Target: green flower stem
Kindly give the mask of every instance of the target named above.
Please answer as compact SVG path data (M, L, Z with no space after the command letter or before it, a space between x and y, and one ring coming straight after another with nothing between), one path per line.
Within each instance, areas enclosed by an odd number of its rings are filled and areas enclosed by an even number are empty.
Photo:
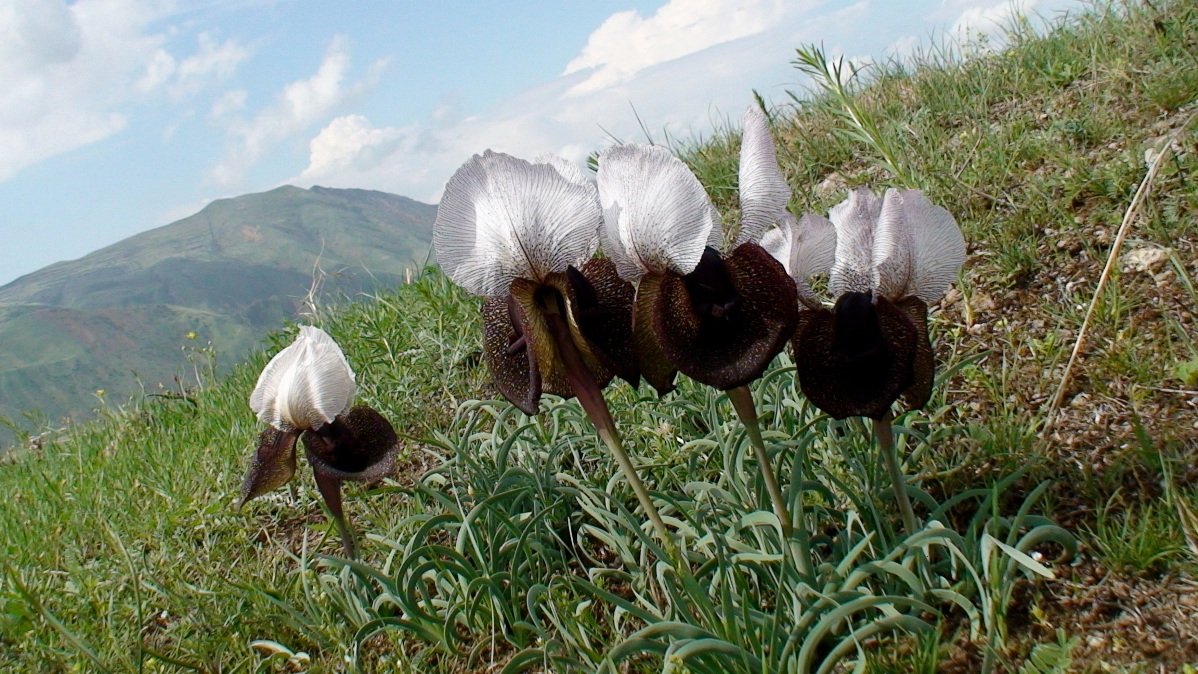
M785 500L774 472L760 430L760 425L750 389L746 385L725 391L747 432L752 445L770 497L774 511L780 522L783 536L787 540L794 540L798 546L792 545L791 550L800 571L805 576L811 576L811 563L810 546L803 517L803 505L801 492L797 503L798 529L794 527L794 520L788 510Z
M902 471L898 457L892 429L892 414L888 411L882 418L873 420L874 432L891 478L896 498L904 523L907 534L912 535L917 531L918 527L911 504L906 491L906 479Z
M567 378L575 395L595 427L599 435L614 456L621 471L633 490L641 506L659 535L668 554L676 564L681 564L681 558L674 537L662 519L648 491L640 479L632 462L624 449L614 422L601 391L589 369L585 365L557 299L553 298L550 302L544 315L548 329L553 338Z
M760 430L760 425L750 389L746 385L725 391L747 432L755 453L775 514L780 521L783 535L789 539L793 533L793 522L770 461Z

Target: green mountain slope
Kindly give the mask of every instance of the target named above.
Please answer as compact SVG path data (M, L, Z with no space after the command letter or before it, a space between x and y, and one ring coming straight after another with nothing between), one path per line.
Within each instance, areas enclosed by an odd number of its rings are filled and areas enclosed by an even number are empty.
M235 363L269 331L297 313L317 278L322 294L348 295L401 283L407 271L423 265L428 253L436 207L382 192L283 186L272 191L213 202L195 215L114 244L77 260L54 264L0 288L0 415L13 420L34 409L55 426L65 416L76 420L90 418L97 390L105 390L112 400L121 400L139 390L178 389L195 383L193 360L210 344L222 365Z

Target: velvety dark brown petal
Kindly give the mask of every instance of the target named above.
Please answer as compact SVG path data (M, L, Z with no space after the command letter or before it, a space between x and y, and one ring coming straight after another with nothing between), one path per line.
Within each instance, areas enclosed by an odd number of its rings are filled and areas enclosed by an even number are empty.
M398 448L397 437L392 425L378 412L367 406L356 406L347 413L313 431L305 431L302 436L308 460L317 474L343 479L367 481L379 478L390 470L393 457Z
M664 354L684 373L696 380L722 390L743 386L757 379L792 336L798 319L798 297L794 282L780 263L754 242L737 246L724 260L713 248L708 248L696 269L685 277L669 276L663 280L653 315L654 329Z
M662 302L663 288L666 284L674 282L681 283L680 277L671 273L662 274L650 273L642 277L637 287L633 309L632 325L633 345L641 376L662 396L674 390L678 369L663 351L654 327L655 316L658 312L658 305Z
M541 394L542 383L535 351L529 348L529 344L523 310L515 299L509 295L502 298L487 298L482 305L484 328L483 357L491 373L493 383L501 394L526 414L535 415L539 410L538 402Z
M295 444L301 432L297 431L284 432L273 428L268 428L260 434L259 445L247 476L242 487L239 507L250 500L281 486L292 478L296 470L296 459Z
M801 389L806 397L821 410L837 419L853 416L864 416L879 419L889 412L892 404L913 382L913 367L918 341L918 331L907 314L882 297L874 301L868 293L849 292L842 294L833 310L821 309L804 311L794 342L795 357Z
M518 278L511 285L511 295L519 305L524 317L524 332L531 349L534 353L539 370L542 392L570 398L573 394L544 318L548 303L554 303L562 313L567 310L564 298L564 289L567 283L565 273L549 274L544 284L539 284L526 279ZM610 379L611 375L609 371L601 382L604 386Z
M569 268L567 272L567 293L571 314L571 321L586 342L586 348L603 366L635 387L639 385L640 377L632 336L632 312L635 290L632 284L619 277L615 265L611 260L595 258L585 263L581 269Z
M913 362L913 383L901 394L907 409L914 410L924 407L930 399L935 378L935 358L930 338L927 322L927 304L917 297L912 296L901 299L894 305L911 319L917 333L916 346Z

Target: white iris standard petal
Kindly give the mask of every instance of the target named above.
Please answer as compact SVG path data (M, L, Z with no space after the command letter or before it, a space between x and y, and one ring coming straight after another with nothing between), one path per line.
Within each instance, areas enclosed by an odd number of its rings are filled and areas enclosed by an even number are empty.
M766 115L755 103L747 109L744 120L739 166L739 192L741 215L741 226L735 243L755 242L773 225L779 222L786 212L786 207L791 195L791 190L782 175L777 160L774 143Z
M769 230L762 236L760 245L776 259L781 262L789 275L795 280L801 301L812 308L819 306L819 300L807 281L810 277L829 273L834 261L836 245L836 230L829 220L814 214L805 214L801 220L796 220L792 214L786 212L776 227Z
M493 297L505 295L516 277L542 282L549 273L564 272L569 265L581 265L597 251L601 216L594 186L581 179L581 171L570 172L561 158L533 163L490 150L467 161L448 182L434 226L434 246L439 263L450 278L474 294Z
M913 241L912 224L906 217L902 196L898 190L891 188L883 195L881 208L874 226L872 256L872 284L876 295L896 300L909 294L907 290L913 276Z
M865 188L859 188L850 192L848 199L829 210L829 218L836 231L835 260L829 276L829 289L834 296L847 292L869 292L873 290L873 254L874 226L881 212L882 201Z
M911 228L910 240L913 259L913 270L904 294L916 297L929 304L939 300L955 280L966 259L966 244L958 223L946 209L933 204L918 190L906 190L901 192L905 220Z
M671 271L684 275L695 269L709 241L721 241L718 216L704 188L687 166L665 148L647 145L616 145L600 154L597 184L603 215L604 249L614 262L621 277L635 283L646 273Z
M275 355L263 370L250 397L250 407L261 421L283 431L315 429L349 410L356 390L354 374L340 348L332 338L319 328L301 325L299 334L293 343Z

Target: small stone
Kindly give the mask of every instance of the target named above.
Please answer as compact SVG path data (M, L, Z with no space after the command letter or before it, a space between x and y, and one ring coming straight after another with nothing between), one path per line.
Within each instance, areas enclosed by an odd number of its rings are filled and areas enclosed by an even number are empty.
M1121 259L1125 271L1154 273L1162 267L1168 260L1172 249L1153 246L1147 246L1126 252Z
M848 188L847 182L841 174L834 172L830 174L821 182L816 186L815 191L822 197L827 197L842 192Z
M970 302L971 309L976 312L986 312L993 311L998 307L992 297L985 293L980 291L975 291L972 296Z

